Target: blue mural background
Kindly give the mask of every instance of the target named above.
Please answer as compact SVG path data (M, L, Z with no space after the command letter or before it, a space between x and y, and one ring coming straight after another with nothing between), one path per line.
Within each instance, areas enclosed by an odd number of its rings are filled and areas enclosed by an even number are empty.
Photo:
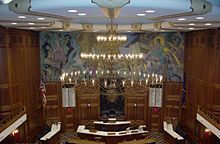
M138 63L133 62L129 64L130 63L119 64L114 67L118 70L129 71L139 71L150 74L154 73L161 74L167 77L168 80L177 81L182 81L183 76L184 40L184 34L178 32L176 33L154 33L148 32L144 33L127 33L128 41L125 45L118 49L118 53L144 53L144 62ZM80 59L80 52L93 53L103 53L109 50L107 49L97 47L96 37L96 33L62 32L41 32L40 35L41 57L41 69L42 77L44 81L59 81L60 76L62 72L69 72L75 70L93 70L98 69L96 65L90 62L86 61Z

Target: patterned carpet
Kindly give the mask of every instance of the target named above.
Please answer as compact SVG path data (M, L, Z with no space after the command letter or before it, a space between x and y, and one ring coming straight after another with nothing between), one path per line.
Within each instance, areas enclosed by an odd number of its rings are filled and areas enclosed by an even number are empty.
M148 136L150 138L152 138L156 140L158 142L155 144L164 144L164 139L163 134L155 131L149 131Z
M67 132L61 134L61 144L65 144L65 141L69 141L74 138L77 138L78 137L76 132L73 131L73 130L70 130L66 131ZM150 138L154 138L157 142L156 144L164 144L164 139L163 134L160 133L155 131L151 131L148 133L148 137Z
M72 130L70 130L66 131L66 132L61 134L61 144L65 144L65 141L70 141L70 140L78 137L77 134L78 133Z

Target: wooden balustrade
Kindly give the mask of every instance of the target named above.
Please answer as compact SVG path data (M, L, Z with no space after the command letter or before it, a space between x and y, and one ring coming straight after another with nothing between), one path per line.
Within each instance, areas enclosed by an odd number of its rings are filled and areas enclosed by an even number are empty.
M25 106L17 105L15 109L14 107L14 112L13 110L10 114L0 121L0 132L1 132L8 127L23 115L24 115L26 110L25 111Z
M216 116L205 108L201 106L198 106L198 113L201 115L212 124L219 129L220 129L220 118Z

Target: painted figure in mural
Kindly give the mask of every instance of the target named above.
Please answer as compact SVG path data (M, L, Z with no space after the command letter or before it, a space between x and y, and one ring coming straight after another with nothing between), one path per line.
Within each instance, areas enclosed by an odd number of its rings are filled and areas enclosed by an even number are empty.
M127 72L132 71L136 71L143 72L149 74L155 73L156 74L161 74L165 75L169 78L168 79L176 81L180 81L182 76L183 60L183 47L182 42L183 44L183 39L180 33L149 33L139 34L131 33L133 34L128 34L128 42L126 45L126 47L122 48L121 53L145 53L144 57L145 61L144 63L140 63L133 61L128 63L124 63L124 67L122 68L119 67L121 71L126 70Z
M49 43L45 42L43 46L42 46L44 51L44 55L45 53L44 57L48 57L50 49L51 49L51 45Z
M74 49L74 48L71 42L72 38L69 34L66 34L64 37L64 44L67 48L68 47L66 54L66 56L68 59L71 53Z
M168 77L168 79L172 79L177 81L181 80L181 77L176 74L175 66L180 65L180 63L176 55L167 47L171 47L169 45L165 43L165 39L163 36L159 35L152 39L152 40L150 43L150 50L147 54L146 61L146 65L147 73L153 74L151 73L160 74L166 74Z
M66 59L65 55L64 50L61 45L61 43L60 45L61 41L55 41L56 46L53 51L52 53L53 57L53 59L57 60L61 62L61 68L64 63L65 65Z
M42 46L43 53L41 53L45 55L42 57L47 58L48 57L50 49L51 49L50 39L49 35L45 35L46 40L45 41Z
M70 33L68 33L64 35L63 42L63 46L65 53L66 59L66 63L64 67L63 68L68 71L69 70L77 69L78 70L82 69L82 65L83 65L80 58L80 50L78 45L76 41Z
M163 54L163 50L165 42L165 41L162 36L156 36L150 43L150 45L149 45L151 49L147 54L146 59L147 60L145 64L146 64L146 66L148 73L152 74L153 73L161 73L162 65L163 61L164 63Z
M49 77L49 76L51 73L50 65L46 62L49 57L50 59L51 55L52 46L51 43L51 38L49 34L44 34L42 38L41 36L41 41L44 41L41 47L42 50L41 55L42 61L43 63L42 68L42 72L43 80L45 81L50 80Z
M178 81L182 81L183 71L183 66L184 60L183 62L184 52L184 39L182 34L178 32L177 33L173 33L168 36L167 37L166 42L169 47L169 55L167 55L165 63L167 64L167 68L169 72L168 75L169 80Z

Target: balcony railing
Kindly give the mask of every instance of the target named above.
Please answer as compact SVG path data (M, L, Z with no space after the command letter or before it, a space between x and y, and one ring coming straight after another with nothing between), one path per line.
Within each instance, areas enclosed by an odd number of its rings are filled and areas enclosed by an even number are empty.
M213 125L220 130L220 118L215 115L205 108L201 106L198 106L198 111L197 112L202 116Z
M17 108L7 116L0 121L0 132L1 132L11 125L12 124L23 115L24 115L26 110L25 111L25 106L23 106L19 105L18 107L17 105Z

